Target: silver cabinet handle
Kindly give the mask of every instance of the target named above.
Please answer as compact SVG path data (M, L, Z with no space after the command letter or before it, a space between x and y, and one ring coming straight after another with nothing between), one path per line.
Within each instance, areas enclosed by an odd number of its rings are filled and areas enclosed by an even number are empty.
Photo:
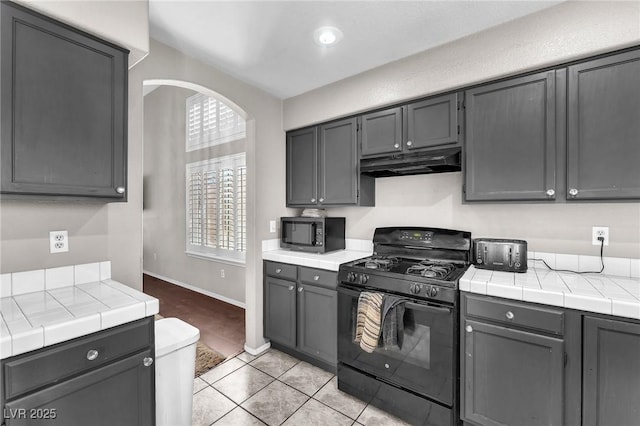
M473 331L473 330L472 326L468 325L465 328L466 332L470 332L469 333Z
M553 197L555 194L555 190L553 189L549 189L546 191L546 195L549 197Z
M311 198L311 202L314 203L316 202L316 199L315 198Z
M278 274L280 274L282 271L282 269L280 268L278 268L274 271Z
M393 147L396 149L400 149L400 144L396 143Z
M303 288L301 287L299 287L298 290L299 293L303 292Z
M569 191L569 193L570 195L575 197L578 193L579 191L575 188L571 188Z
M117 189L115 189L118 194L124 194L125 190L125 188L121 186L117 187L115 188Z
M91 361L95 360L99 356L99 352L97 350L93 350L93 349L87 352L86 358Z
M505 314L505 315L507 319L511 320L514 319L514 315L513 312L509 311Z
M152 365L154 361L153 358L149 357L145 357L143 360L143 365L146 367L148 367Z
M324 198L320 198L318 201L321 203L324 202Z
M289 291L292 291L294 288L294 286L292 285L288 287Z
M314 281L318 281L320 277L318 276L320 275L316 275L313 277Z
M407 146L410 147L413 145L412 141L407 141Z
M389 369L390 367L391 366L387 363L385 363L384 366L386 369Z

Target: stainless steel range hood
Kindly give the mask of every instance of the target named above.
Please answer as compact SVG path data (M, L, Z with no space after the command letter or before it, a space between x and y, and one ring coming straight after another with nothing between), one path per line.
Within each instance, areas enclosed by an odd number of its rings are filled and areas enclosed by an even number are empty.
M383 157L369 158L361 159L360 164L360 172L364 174L376 177L383 177L409 175L451 172L461 171L461 149L458 147L438 150L406 153L407 154L396 154Z

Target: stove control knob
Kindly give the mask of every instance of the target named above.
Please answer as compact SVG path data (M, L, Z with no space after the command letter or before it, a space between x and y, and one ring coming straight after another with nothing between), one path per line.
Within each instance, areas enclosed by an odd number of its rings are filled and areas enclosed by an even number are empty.
M347 281L352 283L355 282L356 278L356 275L352 272L348 272L346 279Z
M409 290L412 294L417 295L421 292L422 287L418 284L415 283L411 284Z
M369 276L365 274L360 274L359 277L359 283L363 285L367 283L369 278Z
M428 293L430 297L434 297L437 296L438 292L438 288L436 287L430 287Z

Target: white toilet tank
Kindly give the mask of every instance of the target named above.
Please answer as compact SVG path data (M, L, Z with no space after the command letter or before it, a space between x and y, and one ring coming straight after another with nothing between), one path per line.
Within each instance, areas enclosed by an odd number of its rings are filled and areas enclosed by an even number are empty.
M155 322L155 354L156 402L156 426L170 426L191 425L196 346L200 334L198 329L176 318L164 318Z

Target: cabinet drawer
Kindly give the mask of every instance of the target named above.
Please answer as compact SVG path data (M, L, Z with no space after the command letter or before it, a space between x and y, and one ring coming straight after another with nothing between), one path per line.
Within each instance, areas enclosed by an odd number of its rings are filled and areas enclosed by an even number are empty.
M138 321L103 331L11 358L2 364L2 371L4 376L5 390L4 399L9 400L41 387L60 382L69 378L92 370L127 355L153 346L154 339L153 332L153 318L149 317Z
M294 265L272 262L265 262L266 275L279 278L286 279L297 280L297 267Z
M337 289L337 274L336 272L319 269L308 268L304 267L299 267L300 275L300 281L304 283L315 285L322 287L333 289Z
M465 295L466 303L466 308L465 315L488 319L506 325L516 325L522 327L540 330L559 335L563 335L564 321L564 312L560 310L545 308L528 304L501 300L490 298Z

